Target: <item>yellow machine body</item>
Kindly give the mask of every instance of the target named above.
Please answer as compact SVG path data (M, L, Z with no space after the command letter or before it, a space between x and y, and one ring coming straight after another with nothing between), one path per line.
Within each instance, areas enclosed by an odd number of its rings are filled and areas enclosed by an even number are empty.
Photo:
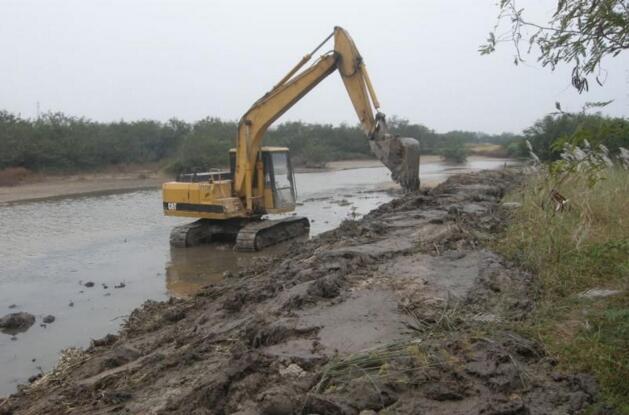
M233 183L236 149L230 150L231 170L202 173L193 173L180 175L176 181L166 182L162 187L164 213L169 216L175 216L222 220L274 213L284 213L294 210L296 193L295 188L294 173L290 161L288 148L282 147L261 147L257 157L252 202L252 212L248 212L241 199L235 195Z

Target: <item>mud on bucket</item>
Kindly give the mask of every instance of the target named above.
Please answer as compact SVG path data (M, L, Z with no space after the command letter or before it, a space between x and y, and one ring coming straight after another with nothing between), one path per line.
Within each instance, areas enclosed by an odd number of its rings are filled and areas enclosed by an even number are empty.
M419 148L419 143L415 138L402 137L398 137L387 134L384 137L370 140L370 146L372 151L377 157L391 172L391 176L394 181L399 183L404 190L408 192L418 190L420 185L419 172L419 161L420 157Z

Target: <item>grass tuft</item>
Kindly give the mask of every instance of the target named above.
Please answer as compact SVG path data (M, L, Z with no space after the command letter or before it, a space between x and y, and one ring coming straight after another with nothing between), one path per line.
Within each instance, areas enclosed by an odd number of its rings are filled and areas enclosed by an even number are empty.
M503 238L496 245L496 250L537 275L538 300L536 310L527 323L526 331L534 333L544 342L549 352L557 357L564 369L594 373L601 385L603 401L615 406L621 413L629 413L629 346L629 171L616 168L609 168L604 171L601 179L593 183L589 175L577 171L557 181L547 173L539 173L530 178L526 186L508 196L509 200L521 203L521 207L515 211ZM613 295L589 298L582 293L593 288L612 290L618 292ZM556 204L549 196L554 189L569 201L562 209L556 211Z

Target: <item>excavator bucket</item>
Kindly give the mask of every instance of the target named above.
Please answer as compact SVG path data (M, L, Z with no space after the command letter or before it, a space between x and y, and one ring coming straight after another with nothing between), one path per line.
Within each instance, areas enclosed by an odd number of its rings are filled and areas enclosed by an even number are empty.
M420 185L419 172L420 151L418 140L411 138L394 136L390 134L384 134L369 141L371 150L376 156L391 172L391 176L394 181L399 183L406 192L410 192L418 190Z

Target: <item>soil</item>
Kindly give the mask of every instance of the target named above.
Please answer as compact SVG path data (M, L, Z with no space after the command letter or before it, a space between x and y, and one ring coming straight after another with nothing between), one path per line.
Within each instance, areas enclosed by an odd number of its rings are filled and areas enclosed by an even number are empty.
M486 248L504 225L509 213L499 205L503 194L523 176L513 171L488 171L456 176L433 189L409 194L380 207L358 221L346 221L338 228L306 242L298 243L279 258L265 258L221 283L207 287L193 299L146 303L131 314L120 333L95 340L87 350L66 349L56 368L0 403L0 414L132 413L160 414L359 414L362 410L409 414L576 414L596 399L596 382L588 375L557 372L555 360L535 341L513 331L533 308L533 278Z
M104 193L156 188L160 187L162 183L171 178L158 173L138 171L129 173L99 173L76 175L59 175L49 176L39 175L27 181L14 186L0 186L0 204L51 199L70 196L92 194L104 194Z

